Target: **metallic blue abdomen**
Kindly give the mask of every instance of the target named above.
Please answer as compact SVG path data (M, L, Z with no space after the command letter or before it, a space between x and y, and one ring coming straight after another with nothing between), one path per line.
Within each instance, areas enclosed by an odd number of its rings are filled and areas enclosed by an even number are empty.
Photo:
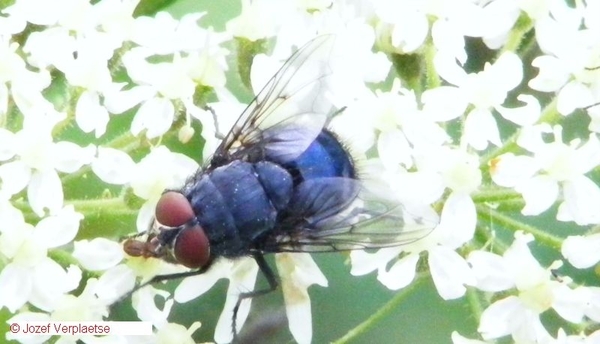
M323 130L311 145L296 159L283 165L294 177L294 184L296 185L303 181L316 178L331 177L343 177L355 179L356 175L352 160L346 151L334 135L330 131Z

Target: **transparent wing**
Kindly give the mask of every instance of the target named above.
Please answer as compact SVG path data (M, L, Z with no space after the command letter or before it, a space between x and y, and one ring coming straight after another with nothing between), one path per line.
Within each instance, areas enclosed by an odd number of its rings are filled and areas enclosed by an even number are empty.
M305 183L305 190L300 190L292 201L292 216L267 238L260 250L264 252L319 252L388 247L406 244L416 241L426 236L437 226L439 219L434 210L429 207L410 208L393 201L374 197L356 180L344 178L324 178ZM353 195L345 205L340 199L347 199L349 195ZM345 208L341 211L332 205Z
M217 149L210 163L211 168L217 167L236 159L251 161L258 161L267 156L274 160L282 163L293 159L302 153L317 136L325 125L329 114L333 113L331 103L327 100L328 78L331 74L328 62L335 38L333 35L323 35L312 40L294 53L268 82L240 116Z

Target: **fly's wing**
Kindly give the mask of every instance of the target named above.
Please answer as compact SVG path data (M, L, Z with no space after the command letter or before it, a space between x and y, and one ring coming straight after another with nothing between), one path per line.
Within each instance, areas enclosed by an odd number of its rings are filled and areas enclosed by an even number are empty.
M280 227L269 236L260 248L264 252L319 252L388 247L408 244L424 237L434 229L438 222L438 216L430 207L414 208L409 209L401 204L394 201L375 197L364 188L360 181L347 178L336 177L332 178L318 178L306 181L299 185L297 191L290 202L290 207L285 220Z
M267 156L277 162L284 163L300 155L318 135L326 123L328 114L332 112L331 102L327 101L328 78L331 73L329 66L329 57L335 39L334 35L323 35L314 39L296 51L270 80L243 112L217 149L210 163L210 168L214 168L234 160L258 161Z

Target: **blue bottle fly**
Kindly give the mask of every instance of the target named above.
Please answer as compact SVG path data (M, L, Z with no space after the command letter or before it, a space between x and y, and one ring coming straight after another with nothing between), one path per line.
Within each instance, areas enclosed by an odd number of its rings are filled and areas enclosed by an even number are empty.
M278 283L274 273L264 258L264 254L283 252L317 252L386 247L406 243L424 235L434 224L421 222L418 230L407 231L406 215L401 205L372 199L358 177L353 160L338 138L325 127L331 117L338 112L325 99L329 74L327 57L335 40L334 36L327 35L315 38L292 55L241 115L206 166L190 177L182 189L166 191L158 202L155 215L159 226L149 232L147 242L130 239L125 243L125 251L132 256L156 257L192 268L188 272L154 277L149 283L205 273L216 259L252 256L269 284L267 289L241 293L234 311L234 336L237 310L242 300L276 290Z

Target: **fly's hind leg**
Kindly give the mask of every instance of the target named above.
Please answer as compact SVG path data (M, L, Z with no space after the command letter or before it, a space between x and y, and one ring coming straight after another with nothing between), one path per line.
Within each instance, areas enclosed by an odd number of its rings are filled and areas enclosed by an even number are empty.
M261 272L262 272L266 279L269 285L269 287L265 289L242 293L239 296L233 311L232 328L233 332L234 342L236 342L237 338L237 316L241 303L243 300L267 294L277 289L278 285L277 280L273 271L266 261L262 253L254 253L253 257L257 263Z

